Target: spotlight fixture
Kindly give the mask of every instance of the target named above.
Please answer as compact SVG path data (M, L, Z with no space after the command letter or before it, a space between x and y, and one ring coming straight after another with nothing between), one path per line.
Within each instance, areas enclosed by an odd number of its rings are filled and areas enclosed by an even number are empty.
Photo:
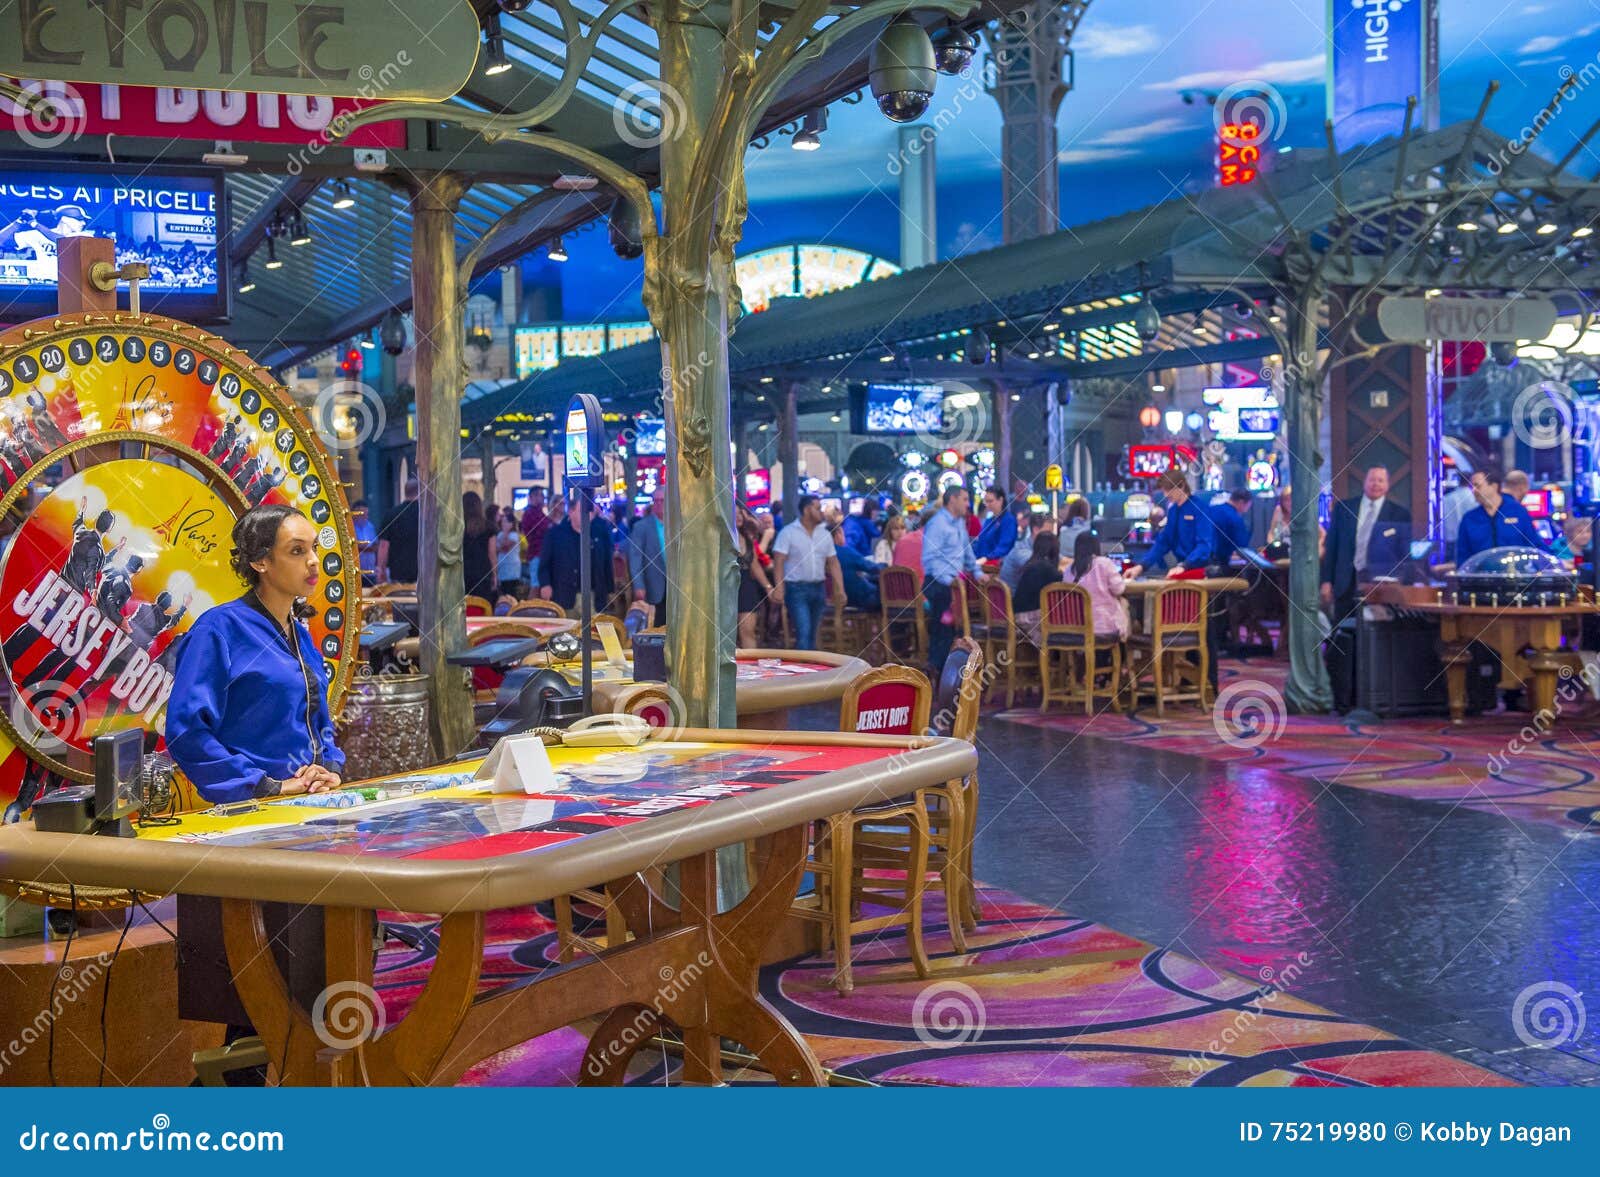
M555 262L565 262L570 258L564 247L563 238L558 236L551 244L547 253L548 260Z
M960 75L970 68L977 46L976 38L964 29L951 23L934 31L930 39L934 49L936 69L944 75Z
M246 294L256 290L256 284L250 273L248 260L242 266L239 283L236 289L238 294Z
M1481 226L1476 221L1466 220L1457 224L1456 228L1462 232L1478 232Z
M1543 222L1537 229L1538 235L1547 235L1556 233L1558 230L1558 225L1552 222Z
M908 15L901 15L888 24L873 46L869 69L870 87L881 112L892 121L901 123L913 121L925 114L934 89L937 71L933 45L923 27Z
M815 151L821 147L820 134L827 129L827 108L820 107L806 113L803 119L801 129L794 134L791 143L792 149L798 151Z
M1507 220L1501 223L1497 228L1496 232L1502 235L1507 235L1516 232L1518 227L1516 222Z
M289 242L290 246L299 247L310 244L313 238L303 210L297 208L291 217Z
M376 345L373 340L369 331L367 335L362 336L358 341L359 347L365 350L371 350L375 349Z
M483 29L485 48L485 58L484 73L488 76L498 75L511 70L511 64L506 54L500 20L498 13L491 13L484 22Z
M352 189L348 181L340 180L334 186L336 195L331 205L333 209L342 211L354 207L355 201Z
M1587 238L1593 234L1594 230L1592 226L1585 225L1574 229L1571 235L1574 238Z
M1166 386L1163 384L1158 382L1151 385L1151 391L1154 393L1161 393L1166 391Z
M608 237L612 248L618 257L627 260L639 258L644 252L642 223L638 211L631 201L619 193L613 202L609 216Z
M380 342L385 353L392 356L397 356L403 352L406 342L406 331L403 317L397 309L391 309L382 322L380 329Z
M264 264L265 269L274 270L281 268L284 263L276 256L275 241L275 236L269 235L266 240L267 250L267 259Z

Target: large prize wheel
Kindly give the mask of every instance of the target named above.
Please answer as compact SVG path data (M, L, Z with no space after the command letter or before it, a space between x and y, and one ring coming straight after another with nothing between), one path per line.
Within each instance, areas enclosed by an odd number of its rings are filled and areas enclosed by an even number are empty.
M280 502L304 513L314 524L321 568L308 624L326 663L333 709L338 710L358 656L359 571L345 499L320 440L285 390L243 353L200 328L159 316L89 313L38 320L0 334L0 514L6 539L0 562L0 691L0 804L17 797L29 760L62 777L88 781L92 739L133 725L160 732L177 649L196 616L244 591L229 565L233 522L248 506Z

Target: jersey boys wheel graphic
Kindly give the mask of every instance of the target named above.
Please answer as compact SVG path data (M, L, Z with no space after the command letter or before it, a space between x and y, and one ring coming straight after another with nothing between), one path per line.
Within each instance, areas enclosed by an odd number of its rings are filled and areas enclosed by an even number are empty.
M280 502L303 512L315 525L321 570L308 624L326 662L335 709L347 686L357 651L358 568L346 504L322 446L285 391L240 352L197 327L154 316L88 314L36 321L0 336L0 506L9 538L0 568L0 648L10 697L0 712L0 797L16 794L26 756L62 775L89 780L87 753L94 736L129 726L160 729L175 657L185 631L206 608L243 593L228 564L233 521L250 505Z

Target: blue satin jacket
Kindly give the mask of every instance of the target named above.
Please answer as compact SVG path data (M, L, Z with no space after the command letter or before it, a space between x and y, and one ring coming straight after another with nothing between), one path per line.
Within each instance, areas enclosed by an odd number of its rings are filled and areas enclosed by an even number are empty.
M321 654L304 623L294 624L302 658L297 659L282 630L257 604L253 594L206 610L180 640L166 717L166 742L172 759L206 799L218 803L245 800L258 795L266 777L282 780L313 760L338 773L344 768L344 755L338 750L327 702L328 683Z

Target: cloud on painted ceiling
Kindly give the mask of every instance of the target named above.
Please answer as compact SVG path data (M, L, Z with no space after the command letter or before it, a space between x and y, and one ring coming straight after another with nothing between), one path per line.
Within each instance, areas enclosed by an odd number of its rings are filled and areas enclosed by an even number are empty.
M1532 38L1523 44L1515 53L1520 57L1548 53L1574 40L1588 37L1600 30L1600 24L1592 23L1571 33L1560 35L1543 35Z
M1058 161L1065 164L1080 163L1096 163L1119 159L1135 158L1142 154L1141 147L1149 141L1177 134L1192 133L1200 116L1191 119L1177 116L1162 116L1133 126L1117 128L1091 138L1071 141L1058 154Z
M1072 47L1075 52L1081 52L1094 59L1123 57L1154 53L1162 48L1166 41L1149 25L1115 26L1096 25L1092 19L1073 34Z
M1186 74L1171 80L1144 84L1143 89L1149 91L1195 90L1222 89L1242 81L1258 81L1276 84L1292 84L1323 81L1327 60L1323 52L1301 58L1268 62L1243 72L1237 68L1223 68Z

